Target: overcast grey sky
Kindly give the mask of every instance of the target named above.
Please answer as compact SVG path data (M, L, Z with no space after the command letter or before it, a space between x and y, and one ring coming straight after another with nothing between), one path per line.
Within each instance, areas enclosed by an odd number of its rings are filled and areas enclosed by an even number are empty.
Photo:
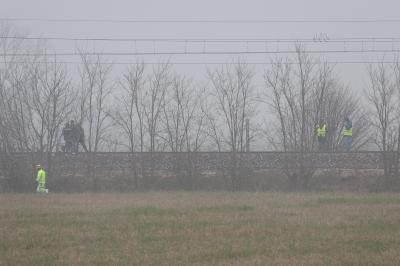
M150 19L210 19L257 20L280 19L284 20L303 19L331 19L335 20L346 19L354 20L361 19L399 19L399 1L358 1L340 0L333 1L313 0L300 1L296 0L265 1L257 0L238 1L228 0L221 1L211 0L191 1L187 0L161 1L150 0L144 1L116 1L94 0L85 1L73 0L63 1L47 0L27 1L13 0L1 0L0 18L80 19L113 19L117 20ZM326 34L330 38L373 37L400 38L400 22L382 23L218 23L144 23L59 22L17 21L15 24L28 30L31 36L83 38L250 38L312 38L316 34ZM55 52L72 52L78 47L100 52L193 51L217 51L249 51L266 50L271 51L288 49L293 44L277 43L254 43L214 44L178 43L84 42L50 41L49 44ZM164 56L118 56L109 59L115 62L129 62L139 60L154 62L166 60L173 62L226 62L234 59L232 55L168 55ZM342 80L359 91L366 83L365 64L338 64L336 69ZM347 49L400 49L399 43L388 43L384 44L374 43L357 44L345 43L328 44L322 43L311 43L305 48L318 50ZM328 61L367 61L383 58L390 60L393 53L368 53L322 54ZM205 76L205 65L178 65L175 69L200 79ZM257 54L240 56L250 62L268 62L274 55L268 54ZM259 77L265 66L254 66ZM77 61L72 57L63 57L64 61ZM258 83L262 82L260 77Z

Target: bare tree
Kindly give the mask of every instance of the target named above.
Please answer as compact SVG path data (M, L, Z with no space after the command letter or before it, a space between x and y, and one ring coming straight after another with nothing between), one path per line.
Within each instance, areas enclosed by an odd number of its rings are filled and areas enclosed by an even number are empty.
M246 147L245 140L245 123L246 119L251 118L254 113L255 104L254 97L254 89L252 85L253 72L245 63L238 63L231 69L228 65L213 71L207 71L212 85L212 90L211 94L216 102L214 102L215 108L211 111L216 115L208 114L211 122L212 130L215 130L214 135L219 135L224 144L227 146L232 155L230 171L231 183L231 188L235 190L240 188L240 178L237 173L239 160L237 152L244 152ZM217 144L220 144L219 137L217 137ZM219 132L216 131L222 129L224 130Z
M252 84L253 73L247 65L239 62L232 70L228 65L213 71L207 71L212 84L212 90L211 94L215 100L215 108L213 111L217 115L213 117L216 119L221 118L218 122L222 124L227 131L222 133L223 141L227 146L230 151L234 152L245 151L245 142L244 138L245 130L245 122L246 118L250 118L254 113L254 88Z
M144 163L143 156L140 156L139 161L134 159L133 154L137 147L137 143L139 142L139 151L144 152L145 138L144 115L144 102L145 76L145 67L144 63L138 63L130 66L123 75L122 79L119 83L122 92L116 100L117 104L117 108L114 112L113 117L114 122L122 129L123 135L128 141L127 147L132 154L131 165L135 185L135 189L139 187L139 178L144 178Z
M400 63L399 58L397 55L395 58L395 62L393 65L394 76L395 80L395 84L397 96L397 104L396 108L397 114L397 128L398 126L397 135L397 142L396 153L394 162L395 166L395 173L398 179L399 177L400 179L399 173L400 153Z
M263 100L269 107L272 112L272 120L275 125L275 130L269 130L270 134L269 138L277 149L281 148L286 152L294 152L289 155L285 153L286 163L286 173L295 185L308 186L308 179L314 171L311 167L305 167L306 154L314 150L315 142L315 127L321 117L328 123L328 143L331 150L339 150L343 117L350 116L357 120L357 135L355 139L359 146L363 144L368 140L366 119L358 102L347 86L342 85L334 75L333 67L325 63L319 64L301 47L297 46L297 55L294 60L287 58L278 58L273 60L270 68L266 70L264 77L266 89L263 93ZM299 165L297 169L289 168L295 164Z
M299 167L296 171L288 171L287 173L296 187L299 181L303 184L301 185L307 188L310 169L305 169L305 152L312 151L313 147L314 129L314 123L312 115L312 107L311 96L315 85L316 65L313 59L300 46L296 46L297 55L294 63L289 59L284 60L279 58L272 62L271 70L267 70L264 77L266 84L268 90L264 93L266 100L279 122L279 131L278 135L279 140L283 142L283 147L284 151L295 151L293 155L300 156L295 159Z
M153 71L150 75L148 80L146 89L143 96L143 103L144 125L146 130L146 134L149 142L148 149L150 156L149 162L150 166L150 170L149 174L146 174L145 183L145 187L148 188L154 177L154 152L158 150L162 146L159 140L160 132L160 120L162 116L167 93L171 86L170 65L166 63L153 68Z
M137 131L139 131L139 151L144 152L144 120L143 122L144 108L142 100L144 89L144 72L145 66L143 63L130 66L128 70L127 70L119 84L122 89L122 94L117 99L118 107L115 111L113 117L115 122L122 130L128 141L128 148L130 152L135 152Z
M107 136L107 135L110 124L107 120L109 117L109 111L107 105L107 101L110 95L113 85L109 83L111 68L111 64L104 63L99 56L95 58L82 51L80 54L83 65L80 71L81 84L80 105L80 124L87 120L87 128L88 132L87 136L88 148L89 152L97 152L101 147L102 143Z
M107 144L111 138L108 134L108 131L112 124L109 120L110 114L107 104L113 85L110 81L111 64L104 63L99 56L94 57L81 50L80 54L82 62L82 66L79 70L81 82L80 87L80 95L79 93L80 103L79 124L83 124L83 128L87 130L86 138L87 140L87 148L90 153L93 152L95 153L102 149L102 146ZM96 170L94 166L93 154L90 154L88 166L88 174L92 180L92 188L96 191L98 188L98 180Z
M29 90L25 90L25 103L29 108L30 120L36 140L38 151L43 152L51 152L55 151L59 139L61 126L70 114L72 110L73 94L70 86L70 82L67 73L66 66L57 63L56 58L53 63L47 62L47 58L43 58L45 64L37 64L33 63L30 72L30 77Z
M355 120L356 127L354 128L353 149L357 150L362 147L370 141L369 123L366 115L362 108L362 104L353 93L350 88L342 84L339 79L334 73L334 67L324 62L322 62L317 69L314 86L311 95L312 122L316 124L321 119L325 120L328 126L328 132L327 136L328 148L331 151L338 151L342 150L343 146L341 142L342 134L342 129L343 119L346 117L351 117L354 122Z
M158 142L157 141L159 134L160 127L159 126L160 119L164 109L165 101L167 93L172 83L170 73L170 66L167 62L167 64L158 65L157 67L153 69L153 73L150 75L147 89L144 96L144 107L145 120L147 132L149 139L149 152L156 152Z
M0 40L0 46L3 52L3 58L0 69L0 146L3 152L21 151L40 152L31 155L37 163L43 163L47 168L50 175L52 171L51 152L56 151L60 138L60 127L72 109L71 105L73 97L66 66L58 63L54 57L54 62L50 62L51 58L47 56L40 56L30 57L18 54L29 52L40 54L46 53L46 43L4 38ZM1 25L0 27L1 35L11 37L20 36L14 27ZM10 160L7 164L15 169L20 162ZM19 173L17 177L10 174L15 181L21 178ZM48 156L44 157L45 151Z
M71 87L71 83L68 76L66 65L62 65L57 62L55 57L54 62L45 64L45 75L41 80L42 85L46 92L48 100L48 105L49 111L46 117L47 143L47 152L54 152L59 143L61 128L62 124L67 121L68 118L72 112L72 105L75 98L75 95Z
M62 124L67 120L72 111L72 105L74 98L71 88L66 66L58 63L54 57L54 62L48 62L48 58L44 57L42 63L33 63L31 68L30 75L29 89L25 90L25 103L29 110L29 118L34 135L34 139L38 149L42 163L45 162L46 167L49 175L53 174L52 152L56 151L59 145L61 129ZM46 157L43 156L45 151Z
M2 73L1 78L0 92L3 97L1 103L3 110L2 114L3 116L2 122L8 124L2 132L9 131L7 135L15 140L7 139L9 144L14 143L16 149L22 151L26 150L29 151L50 152L54 151L58 143L59 137L60 126L64 121L67 114L72 110L71 106L72 98L66 66L58 63L54 57L55 62L47 62L50 58L46 56L38 56L31 58L20 57L12 59L17 61L8 61L8 56L4 61L7 65ZM22 46L19 42L11 46L9 43L4 43L5 54L10 53L16 53ZM45 48L45 44L38 43L35 51L42 52Z
M29 120L26 116L30 113L24 104L23 98L23 92L29 79L28 74L28 66L26 57L17 56L18 52L27 50L24 41L20 39L9 39L5 38L0 40L0 48L3 54L0 69L0 147L3 152L12 151L22 151L31 150L31 140L29 137ZM0 23L0 28L1 36L17 37L26 36L18 32L18 29L10 24L4 23Z
M376 143L382 152L383 158L385 181L385 185L388 189L391 185L395 174L394 170L397 168L393 162L393 152L397 149L398 137L397 105L396 88L394 80L395 75L390 68L381 63L376 66L369 66L368 71L370 81L370 85L366 91L367 99L374 109L371 112L371 120L372 124L376 129Z
M290 82L291 64L283 61L284 60L280 58L275 61L273 61L272 66L264 75L266 86L270 91L265 91L263 95L266 100L264 102L268 104L279 122L279 127L269 127L270 135L277 136L279 139L278 143L282 143L283 151L290 151L292 148L291 141L289 137L290 126L287 122L288 116L295 117L295 112L290 107L292 102L288 96L288 91L291 85ZM296 146L296 139L294 139L294 146ZM270 130L274 128L278 130Z
M189 152L199 150L203 142L202 139L205 137L201 134L204 124L204 120L205 116L201 108L201 102L204 98L204 90L198 90L193 86L191 81L183 77L176 76L174 79L163 111L164 115L164 120L165 136L164 138L170 150L174 152L180 152L184 151Z
M175 76L164 107L164 124L164 133L162 137L171 151L175 153L175 171L178 178L184 187L192 189L193 183L193 179L197 172L194 167L195 155L191 153L198 151L205 140L204 127L205 116L201 108L201 103L203 98L204 90L198 90L192 85L191 81L183 77ZM185 151L184 155L180 154Z

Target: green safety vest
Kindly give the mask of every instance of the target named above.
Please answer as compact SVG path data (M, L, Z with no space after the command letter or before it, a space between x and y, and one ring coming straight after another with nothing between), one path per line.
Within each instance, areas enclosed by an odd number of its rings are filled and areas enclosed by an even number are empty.
M343 136L347 136L351 137L352 135L352 128L346 129L346 126L343 131Z
M37 175L36 181L39 183L43 183L43 185L46 181L46 174L44 170L43 169L39 169Z
M326 124L325 124L321 127L318 126L317 129L317 136L320 137L326 137L326 132L327 132L326 128Z

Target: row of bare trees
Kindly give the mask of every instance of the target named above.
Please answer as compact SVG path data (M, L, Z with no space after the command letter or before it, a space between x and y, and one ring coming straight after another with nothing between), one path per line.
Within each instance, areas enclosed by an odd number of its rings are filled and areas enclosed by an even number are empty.
M264 86L260 88L255 87L256 74L254 69L245 63L239 62L207 70L207 85L198 85L189 78L176 73L170 64L147 65L143 62L133 64L122 70L122 75L116 75L115 67L104 58L80 50L80 65L74 68L58 60L57 56L46 54L46 43L37 44L19 39L1 38L0 43L3 56L0 68L0 147L3 154L20 151L37 152L51 165L51 152L59 151L64 142L61 135L63 125L72 118L82 125L85 131L85 138L89 152L110 151L149 152L149 161L136 162L133 166L136 181L143 178L150 181L154 173L150 170L155 162L154 153L160 151L170 151L176 155L176 175L183 180L191 180L184 185L190 187L197 173L195 165L195 152L202 150L230 151L232 155L230 167L226 174L232 188L239 188L242 175L240 154L249 146L249 141L264 145L268 142L274 149L297 153L298 169L287 168L287 174L296 183L306 187L313 170L305 166L306 153L316 150L315 127L320 118L324 119L328 126L328 151L341 151L342 121L346 115L354 121L353 146L355 150L370 144L371 135L383 152L399 151L400 119L399 103L400 95L400 64L369 66L370 88L364 93L374 108L364 112L362 97L348 87L335 75L334 66L310 56L304 47L296 45L296 58L275 58L264 72ZM7 25L1 25L1 36L19 36L14 27ZM252 121L251 133L246 137L246 121ZM391 176L398 172L398 164L389 163L395 169ZM372 130L371 124L377 128Z
M382 156L384 167L384 179L381 185L383 189L388 189L397 184L399 176L400 142L400 62L396 57L393 64L385 64L371 65L368 67L369 85L365 91L366 98L372 108L368 111L373 129L373 140L382 152Z
M251 119L253 126L250 138L253 142L263 138L260 129L254 125L262 123L260 117L266 118L268 126L268 139L276 149L287 151L313 151L315 144L315 125L319 118L324 118L329 126L328 144L333 151L339 148L341 120L346 115L356 121L354 144L356 148L366 143L367 122L361 108L362 104L347 87L343 85L335 75L332 65L318 63L299 46L296 59L277 58L264 73L265 86L259 90L254 86L255 70L245 63L228 64L219 68L207 70L208 84L200 87L190 79L174 72L173 67L168 63L151 66L141 63L132 64L122 71L121 77L117 78L112 65L103 58L80 51L80 65L75 69L58 60L56 56L47 55L44 43L34 50L22 40L2 38L0 43L3 53L3 62L0 68L1 120L1 146L3 150L51 152L58 151L63 142L60 132L65 122L73 118L84 127L89 151L94 152L114 149L145 152L168 151L177 152L210 149L221 151L243 152L246 146L245 123ZM3 27L3 36L16 36L13 27ZM36 57L20 55L30 53L42 54Z
M273 126L269 128L269 139L277 149L281 148L285 151L295 152L296 156L295 160L298 164L298 168L292 169L288 166L294 162L287 158L287 175L292 179L294 183L303 187L307 187L309 178L315 170L309 167L305 167L305 154L316 149L315 127L322 118L328 126L327 139L327 151L340 151L342 147L341 142L343 122L344 117L350 117L355 123L353 142L354 149L361 147L369 141L368 120L361 107L362 105L358 97L335 76L333 66L318 62L303 50L302 46L296 45L297 55L296 59L286 58L278 58L272 62L271 68L267 70L264 76L266 88L263 92L263 99L269 106L271 111Z

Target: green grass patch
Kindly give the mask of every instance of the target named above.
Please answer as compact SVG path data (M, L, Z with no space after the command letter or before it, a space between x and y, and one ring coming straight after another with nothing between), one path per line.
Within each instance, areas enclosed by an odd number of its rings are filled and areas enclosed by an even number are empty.
M259 253L256 249L249 247L244 247L240 249L236 249L231 247L221 247L220 249L214 250L207 253L203 253L198 255L198 256L193 257L190 261L193 263L204 263L213 265L214 264L218 262L225 261L235 260L239 259L246 258L256 255Z
M204 212L215 212L219 213L224 212L224 213L228 212L244 212L253 211L254 209L254 207L246 205L216 205L218 206L213 206L201 207L197 208L197 211Z
M182 211L177 209L171 208L162 208L151 206L145 206L143 207L129 207L121 208L109 211L110 216L111 215L125 215L137 217L138 216L173 216L178 215L183 213Z
M370 239L366 239L364 240L350 240L344 243L345 246L349 247L350 250L354 252L365 252L380 253L384 252L387 248L388 245L384 242L379 240Z
M367 197L359 198L341 197L337 197L335 198L321 198L317 200L318 205L319 204L399 204L400 202L400 198L387 198Z
M356 265L396 265L400 248L400 198L395 194L365 194L299 193L295 194L257 193L136 193L130 194L98 194L51 195L39 198L34 195L0 195L0 265L209 265L327 265L331 264Z

